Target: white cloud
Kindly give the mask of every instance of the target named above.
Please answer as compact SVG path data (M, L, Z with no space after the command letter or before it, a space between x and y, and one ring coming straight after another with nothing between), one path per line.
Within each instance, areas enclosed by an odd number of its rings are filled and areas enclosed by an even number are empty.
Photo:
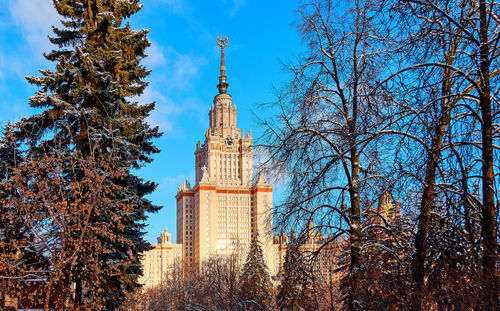
M164 55L163 53L163 49L160 45L153 41L151 41L151 46L146 50L146 54L148 55L144 60L144 65L148 67L152 67L163 66L166 64L166 60Z
M168 100L157 101L154 111L151 114L148 120L151 124L159 127L161 131L169 133L173 130L175 121L181 112L181 109L176 105L175 105L171 99L166 99Z
M195 175L195 171L191 169L189 176L182 174L183 175L171 176L163 176L159 182L159 186L157 190L160 189L174 189L179 186L183 182L187 180L188 182L192 183L193 180L194 182Z
M23 29L24 36L30 45L34 53L40 55L40 52L46 52L52 49L53 45L48 40L47 36L52 33L51 29L52 25L60 25L59 21L60 17L54 7L52 0L10 0L10 6L11 14L14 22Z
M205 65L207 62L207 58L189 54L183 54L176 51L169 47L165 48L159 46L150 51L157 54L151 61L156 69L154 70L157 82L162 84L162 89L168 91L173 89L180 90L187 90L191 88L193 80L199 75L201 66Z
M183 107L185 107L185 110L192 113L199 121L199 122L204 123L208 122L207 109L207 102L198 98L190 97L191 98L186 98L183 102Z
M173 72L172 76L168 80L169 88L186 89L190 87L191 85L190 81L199 74L199 66L203 65L206 61L206 58L194 56L192 55L175 53L173 61L171 64L173 68L172 72Z
M287 175L286 177L287 171L283 164L279 162L273 158L270 152L267 148L260 146L256 146L253 151L253 165L255 177L256 179L259 172L262 172L269 182L273 184L278 186L282 186L286 185Z
M6 31L9 36L17 36L20 32L22 37L6 42L0 46L0 69L4 72L0 79L14 78L15 79L23 78L27 73L34 74L34 68L39 67L41 63L45 63L42 53L50 51L53 47L47 36L52 33L51 29L52 25L60 25L58 20L59 16L53 6L52 0L4 0L5 13L0 14L2 20L0 23L0 31Z
M30 54L27 55L24 51L19 51L15 49L9 49L8 47L4 47L0 46L0 86L8 85L7 80L16 81L21 81L25 82L24 78L29 71L34 68L29 68L29 66L34 64L30 60Z
M167 135L182 135L183 128L180 124L185 117L189 117L201 115L205 117L203 105L191 95L181 96L179 102L179 90L183 91L190 90L196 77L200 75L200 67L208 61L204 58L189 54L184 54L177 52L170 47L163 47L153 42L151 47L147 52L149 55L144 61L145 66L153 68L153 73L150 77L150 83L142 95L134 99L143 104L154 102L156 103L155 109L151 113L147 120L152 126L157 126Z
M145 89L143 94L136 99L139 103L144 104L148 104L152 102L156 102L155 108L147 119L147 122L154 126L158 126L160 129L160 131L171 131L173 127L173 118L177 117L181 113L181 109L172 100L156 90L150 86Z
M204 122L205 113L204 115L205 109L197 100L188 97L182 100L182 102L178 102L165 95L165 92L160 92L151 85L147 87L142 95L133 99L137 101L141 104L148 104L155 101L155 108L146 120L150 125L159 127L160 131L165 132L165 135L181 135L183 129L180 123L186 118L188 114L192 113L196 116L200 116L203 120L199 120Z
M181 102L175 101L170 98L163 95L159 92L148 86L146 93L149 94L147 102L141 97L140 103L149 103L155 101L156 105L155 108L147 119L147 122L154 126L158 126L161 131L170 136L182 136L185 129L185 122L186 118L199 117L201 122L206 122L205 117L205 113L206 107L204 107L196 100L192 98L183 99Z
M179 175L174 177L166 176L161 179L162 184L163 183L172 184L176 184L180 183L185 180L186 180L187 177L184 175Z
M174 189L179 186L180 186L180 184L186 180L187 180L187 176L185 175L179 175L174 177L170 176L165 176L161 178L157 191L159 190L168 189Z

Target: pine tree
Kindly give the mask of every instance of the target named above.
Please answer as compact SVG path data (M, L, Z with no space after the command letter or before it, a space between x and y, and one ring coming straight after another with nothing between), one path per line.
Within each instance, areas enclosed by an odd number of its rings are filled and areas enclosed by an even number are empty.
M240 279L240 295L239 293L240 303L244 310L268 310L272 309L273 303L273 288L267 266L264 260L262 249L258 240L258 236L252 239L252 240L246 261L242 269L242 273Z
M30 106L44 110L36 115L22 119L16 126L16 136L19 143L28 147L27 158L34 159L59 154L67 158L66 180L79 182L84 176L81 170L71 169L71 156L76 151L93 163L111 162L113 172L106 174L108 190L104 202L109 202L95 207L90 219L91 224L83 244L75 245L75 259L66 266L67 284L75 291L71 294L73 307L77 310L85 306L101 305L109 309L114 309L124 300L127 294L139 286L137 280L142 272L140 264L141 253L148 249L150 245L144 240L145 212L156 212L159 208L143 197L156 189L156 184L136 177L132 171L152 161L151 154L159 152L151 140L160 136L158 128L152 128L144 121L155 104L140 105L129 98L140 95L148 84L143 80L150 72L139 62L146 56L145 50L150 44L147 38L147 30L136 31L123 21L139 11L142 6L137 0L54 0L54 6L63 19L61 28L53 27L55 35L49 40L59 47L44 56L57 64L55 70L41 70L42 77L27 77L29 82L40 87L36 95L30 98Z
M278 290L277 303L279 310L287 310L291 311L306 310L316 310L317 308L314 302L314 297L312 279L313 277L312 272L309 268L301 251L298 243L291 243L286 253L283 266L283 272L281 284Z

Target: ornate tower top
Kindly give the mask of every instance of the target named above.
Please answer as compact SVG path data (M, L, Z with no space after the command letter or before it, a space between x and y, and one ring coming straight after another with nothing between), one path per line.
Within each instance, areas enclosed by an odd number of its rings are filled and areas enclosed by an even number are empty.
M225 71L226 69L225 64L225 57L224 50L225 48L228 44L228 37L224 38L222 34L222 38L218 37L216 41L218 45L221 49L221 60L220 69L219 84L217 85L218 91L219 89L219 94L225 94L229 85L226 81L227 76L226 78Z

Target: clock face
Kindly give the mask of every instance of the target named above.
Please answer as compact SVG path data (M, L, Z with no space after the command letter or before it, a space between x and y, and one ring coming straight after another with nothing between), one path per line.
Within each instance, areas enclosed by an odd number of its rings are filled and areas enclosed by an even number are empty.
M228 136L226 139L226 146L230 148L232 148L234 145L234 141L232 137Z

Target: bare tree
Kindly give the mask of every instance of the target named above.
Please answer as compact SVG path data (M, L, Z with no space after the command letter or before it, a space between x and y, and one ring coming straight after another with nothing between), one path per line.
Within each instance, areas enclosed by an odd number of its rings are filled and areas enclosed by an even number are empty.
M240 271L241 269L239 252L236 252L228 256L214 256L203 262L200 269L200 273L196 276L195 281L198 285L197 290L197 299L191 302L190 305L202 305L211 310L238 310L238 299Z
M235 310L242 310L238 299L240 268L240 255L236 252L228 256L213 256L201 263L199 272L194 276L184 274L182 264L173 265L167 272L165 276L165 281L159 286L138 291L124 310L177 310L191 310L196 311L207 310L223 310L228 311Z
M282 163L281 171L290 177L288 201L277 209L276 216L282 226L304 225L309 220L316 221L320 229L333 240L340 235L348 235L349 251L349 279L347 306L353 310L362 307L362 299L359 295L363 247L362 239L363 231L367 229L361 219L385 183L384 177L380 171L380 148L384 145L379 133L391 123L390 106L386 104L389 98L383 88L376 88L376 81L381 78L385 65L387 33L380 26L379 1L358 1L338 3L333 1L317 0L302 6L299 11L300 19L298 28L308 49L308 53L289 68L293 75L293 80L282 93L276 108L280 112L276 121L266 121L267 133L263 140L272 142L266 145L271 151L273 157Z
M414 308L419 309L420 294L428 287L424 287L426 275L425 259L429 255L428 242L434 212L448 214L448 221L456 222L450 216L451 197L458 195L462 199L457 211L464 214L470 245L474 249L473 209L477 206L481 211L483 255L483 268L484 307L490 310L496 303L497 297L495 264L497 260L496 215L494 199L494 119L498 114L498 104L492 109L492 103L496 103L494 96L496 92L491 90L490 81L498 75L497 49L499 20L497 16L498 4L493 1L463 1L458 3L447 1L430 1L406 1L394 6L404 21L412 26L404 28L410 35L405 36L402 49L407 54L402 70L394 75L400 83L394 82L410 93L411 99L399 96L397 101L402 109L408 112L399 122L401 134L413 141L408 146L415 151L421 148L426 155L425 160L420 169L425 173L421 180L422 190L419 211L412 276L415 291ZM473 197L469 189L475 181L482 183L482 205ZM478 160L482 163L482 172L477 174L474 167ZM458 161L460 176L453 175L453 167ZM415 165L409 165L415 178L419 175ZM408 153L401 153L404 162L409 163Z
M476 273L482 268L483 308L492 308L497 298L495 265L497 261L494 158L496 149L498 108L491 85L498 75L497 55L498 29L497 3L493 2L459 1L414 1L392 2L357 1L338 4L334 10L330 1L312 1L301 8L299 29L309 52L289 68L294 79L283 91L275 108L280 113L276 121L266 121L268 131L264 139L273 142L267 145L275 160L282 161L279 171L290 177L288 201L279 208L276 214L282 226L304 226L305 221L314 220L332 239L343 234L349 237L349 268L348 307L364 306L359 291L362 269L369 268L370 260L363 251L374 246L406 263L413 248L407 247L402 254L396 228L389 226L386 221L375 225L372 220L382 216L366 214L385 187L393 188L403 195L405 212L415 211L418 218L411 273L414 286L414 309L422 308L419 302L424 292L435 294L442 290L438 305L443 306L460 297L454 296L460 279L469 286L478 280ZM395 243L378 243L368 234L375 227L382 228ZM446 284L433 282L440 273L435 267L462 260L465 253L465 265L452 266L442 275ZM482 234L482 254L478 254L476 238L479 221ZM483 184L483 192L474 194L471 188L477 181ZM472 305L479 303L471 296L460 301ZM429 299L432 306L437 299Z

